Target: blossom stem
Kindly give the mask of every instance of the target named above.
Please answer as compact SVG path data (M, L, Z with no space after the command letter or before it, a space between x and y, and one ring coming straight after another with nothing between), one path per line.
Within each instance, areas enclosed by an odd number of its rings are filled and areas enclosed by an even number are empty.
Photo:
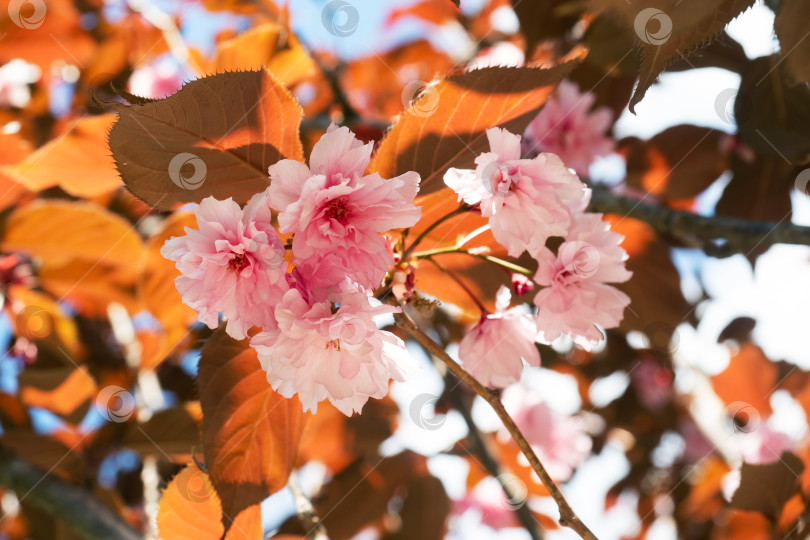
M415 238L414 240L402 254L401 261L406 261L417 245L429 234L440 225L453 217L468 212L471 207L465 204L443 216L430 225Z
M559 524L573 530L584 540L597 540L597 538L580 519L571 507L558 487L555 483L514 421L508 413L497 395L485 387L460 365L452 359L442 347L421 330L404 310L394 315L396 324L424 347L434 356L439 359L458 377L462 380L475 392L489 403L521 450L538 476L557 504L560 512Z
M535 273L526 268L500 258L488 255L473 253L468 250L454 246L447 247L413 253L413 258L419 259L430 258L436 255L451 253L458 253L465 254L496 264L509 270L532 278Z
M534 277L534 272L521 266L499 258L492 256L480 254L470 253L469 254L478 258L501 266L513 272L521 274L530 277Z

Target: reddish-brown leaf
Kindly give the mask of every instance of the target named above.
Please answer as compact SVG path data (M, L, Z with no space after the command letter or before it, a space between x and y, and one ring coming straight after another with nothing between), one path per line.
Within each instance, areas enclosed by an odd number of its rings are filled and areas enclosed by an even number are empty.
M795 84L790 80L787 68L779 55L772 55L754 59L747 64L742 72L739 90L734 101L734 116L737 123L740 139L763 157L768 156L787 162L804 163L807 155L810 151L810 135L806 127L810 121L810 88L804 84Z
M128 189L155 208L169 209L177 203L198 202L209 195L224 199L231 197L241 203L246 202L250 196L265 189L269 183L267 168L281 158L302 159L303 151L299 136L299 127L302 111L292 95L272 76L265 71L227 72L202 78L185 85L178 93L163 100L128 107L116 106L119 118L110 132L109 143L117 167Z
M194 448L199 442L200 421L185 407L179 406L157 412L152 418L142 424L128 424L123 441L124 445L143 454L152 454L160 456L171 455L190 455L194 452Z
M721 142L726 135L719 131L708 128L684 124L671 127L656 135L651 139L642 143L632 144L625 149L627 168L626 184L630 187L645 191L666 199L690 199L695 197L712 184L728 166L726 156L721 150Z
M778 461L766 464L756 464L742 463L740 483L730 502L731 507L743 510L760 512L776 522L782 513L783 506L791 497L800 492L800 486L799 477L804 469L804 465L800 458L791 452L784 452Z
M625 237L622 246L628 254L627 268L633 272L632 278L627 282L616 286L630 296L631 304L626 308L621 326L625 330L638 330L646 333L650 339L658 343L667 344L676 327L683 322L690 310L680 288L680 276L670 257L669 247L650 225L634 219L607 214L606 218L611 224L611 228Z
M426 195L444 188L442 177L449 167L473 168L475 157L489 149L485 130L498 125L520 135L542 106L555 86L577 65L579 61L571 61L550 69L491 67L450 76L425 90L400 117L396 124L381 143L372 165L383 177L388 178L413 170L421 175L421 195Z
M408 451L390 457L378 458L373 461L358 460L333 477L331 481L324 487L321 497L316 501L316 512L321 518L330 537L337 540L350 538L364 527L378 521L387 513L390 499L397 493L407 493L408 486L417 478L426 475L426 462L424 457Z
M620 15L629 31L635 31L637 42L642 50L642 63L639 76L639 83L630 101L629 110L634 113L634 106L642 100L647 90L653 83L661 72L672 62L710 42L723 30L726 24L753 4L755 0L709 0L702 2L683 2L679 0L644 0L630 3L623 0L589 0L589 4L592 9L599 10L605 9L613 11Z
M198 378L199 395L204 415L202 425L203 449L209 473L223 503L224 516L228 522L242 510L261 501L269 495L285 486L296 459L298 448L306 417L297 398L287 399L272 390L256 356L255 350L249 347L247 341L237 342L220 329L211 336L202 350Z
M779 5L778 12L774 22L774 29L779 40L781 49L788 71L796 82L810 81L810 40L807 40L807 22L810 18L810 3L800 0L782 0Z

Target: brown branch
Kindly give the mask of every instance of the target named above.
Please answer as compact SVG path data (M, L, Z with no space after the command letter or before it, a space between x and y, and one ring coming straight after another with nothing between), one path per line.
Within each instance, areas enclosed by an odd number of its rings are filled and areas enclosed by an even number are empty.
M460 392L461 388L456 386L456 378L447 372L443 378L452 406L460 412L468 428L468 434L467 438L470 446L468 451L476 458L487 473L498 481L508 500L513 501L515 493L508 480L502 477L504 471L501 465L491 453L486 441L473 420L470 410L464 406L463 396ZM532 511L528 505L514 505L513 510L518 520L533 540L542 540L542 535Z
M299 484L294 470L290 475L288 482L288 486L293 495L295 503L296 511L299 520L306 533L306 537L313 540L329 540L325 527L315 512L311 502L308 498Z
M560 512L559 524L577 532L583 540L597 540L597 538L580 519L568 503L558 486L554 482L522 433L506 410L498 397L479 382L448 355L444 349L421 330L404 311L394 315L396 324L409 334L435 357L441 360L450 370L490 404L538 476L557 504Z
M593 193L590 206L591 211L621 215L640 220L654 227L658 232L687 240L701 240L708 253L715 256L727 256L740 252L744 253L756 247L764 247L779 243L803 245L810 245L810 227L793 225L789 222L775 223L720 216L703 216L686 211L681 211L658 205L645 202L638 199L613 193L610 189L603 186L592 185ZM727 241L725 245L706 244L706 241L720 239Z
M0 485L15 491L20 501L25 501L49 514L59 521L64 523L80 536L88 540L140 540L144 537L108 507L82 489L58 477L44 472L17 456L9 449L0 447Z

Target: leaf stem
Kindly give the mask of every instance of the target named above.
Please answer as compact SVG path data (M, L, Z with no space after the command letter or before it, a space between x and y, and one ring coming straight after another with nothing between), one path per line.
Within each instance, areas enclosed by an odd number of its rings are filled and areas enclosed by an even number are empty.
M497 257L481 254L473 253L468 250L454 246L447 247L413 253L413 258L420 259L430 258L436 255L452 253L459 253L464 254L484 260L500 266L514 272L530 277L534 277L534 272L524 267Z
M402 253L401 261L406 261L417 245L429 234L440 225L453 217L468 212L471 207L465 204L441 217L429 226L417 236L407 249Z
M559 524L575 531L584 540L599 540L579 518L569 504L559 488L554 482L522 433L504 407L497 395L485 387L449 356L445 350L418 327L404 310L394 315L396 324L423 346L434 356L439 359L458 377L490 404L538 476L557 504L560 512Z

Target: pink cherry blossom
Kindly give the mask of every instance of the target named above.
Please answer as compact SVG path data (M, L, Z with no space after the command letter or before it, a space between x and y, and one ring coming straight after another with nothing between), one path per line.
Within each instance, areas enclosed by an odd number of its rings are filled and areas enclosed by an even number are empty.
M504 390L502 397L504 405L554 480L565 481L571 477L574 471L589 455L592 443L590 438L586 432L581 418L568 416L552 410L543 400L537 391L531 389L524 383L519 383L510 386ZM499 436L506 440L510 437L503 427Z
M264 192L254 196L243 210L231 199L220 201L210 197L205 198L194 210L199 229L186 228L186 235L169 239L162 248L160 253L166 258L175 262L182 275L174 281L183 298L183 302L198 311L198 320L211 328L216 328L220 311L227 319L226 332L236 339L244 339L251 326L274 326L273 305L279 301L287 288L285 250L272 225L270 210Z
M510 502L497 479L488 476L482 480L460 500L454 501L453 510L455 514L461 515L469 511L477 512L480 516L481 523L497 531L504 528L519 526L514 513L514 503Z
M173 59L165 57L152 64L137 68L130 77L128 86L131 93L138 96L155 99L163 98L175 94L183 85L183 74L177 62Z
M753 432L739 434L741 458L744 462L754 464L764 464L773 463L779 461L783 452L795 450L797 443L791 437L784 433L773 429L766 423L761 423Z
M294 288L287 291L275 309L276 326L259 333L252 338L251 343L256 350L263 369L267 372L267 379L274 389L286 397L297 394L305 410L316 411L319 402L327 399L348 416L360 411L369 398L382 398L387 394L390 380L403 381L412 362L401 340L389 332L377 329L375 317L396 312L397 308L384 305L371 306L372 300L365 293L348 290L338 297L337 308L327 301L308 303L298 289Z
M566 333L581 347L589 349L603 339L602 333L596 325L606 328L617 327L622 319L624 309L630 302L629 296L605 283L615 283L627 281L633 275L625 268L626 252L619 246L622 236L610 230L607 222L602 221L601 214L581 214L574 220L564 242L559 247L555 256L547 247L540 250L535 254L539 266L534 281L545 287L536 294L534 301L538 308L537 328L548 342Z
M310 166L291 160L282 160L268 169L272 181L269 194L271 207L279 211L279 230L283 233L294 233L293 252L297 260L307 260L314 264L327 253L332 257L331 265L337 264L350 279L366 289L376 288L394 261L381 234L390 230L414 225L421 216L421 208L413 204L420 180L418 173L410 172L386 181L377 174L363 175L369 161L373 145L360 142L348 128L332 125L327 132L314 146L310 159Z
M632 384L640 403L649 410L655 412L662 410L665 406L671 402L674 396L674 391L672 385L674 376L671 370L666 368L652 357L646 356L638 360L638 364L630 373Z
M570 206L579 206L579 201L586 196L585 187L576 175L570 172L560 159L552 154L541 154L532 159L520 159L521 148L520 141L521 137L499 128L487 129L491 151L478 156L475 161L478 167L474 170L449 169L444 178L445 183L459 194L459 199L471 205L480 204L481 215L490 218L489 224L496 240L508 250L510 256L518 256L525 251L534 252L542 248L550 236L564 236L570 224Z
M538 152L548 152L558 155L567 166L572 168L580 175L586 176L590 164L597 158L611 153L615 147L614 141L605 135L611 124L614 113L607 107L600 107L591 111L596 96L590 92L581 94L575 82L563 81L559 86L554 97L548 101L525 131L524 154L531 155Z
M536 367L540 366L540 356L535 344L536 326L531 316L525 312L521 312L518 308L508 309L511 298L509 289L501 285L496 298L496 313L484 316L465 336L460 343L459 356L466 369L484 385L495 388L502 388L520 379L524 360L530 365Z

